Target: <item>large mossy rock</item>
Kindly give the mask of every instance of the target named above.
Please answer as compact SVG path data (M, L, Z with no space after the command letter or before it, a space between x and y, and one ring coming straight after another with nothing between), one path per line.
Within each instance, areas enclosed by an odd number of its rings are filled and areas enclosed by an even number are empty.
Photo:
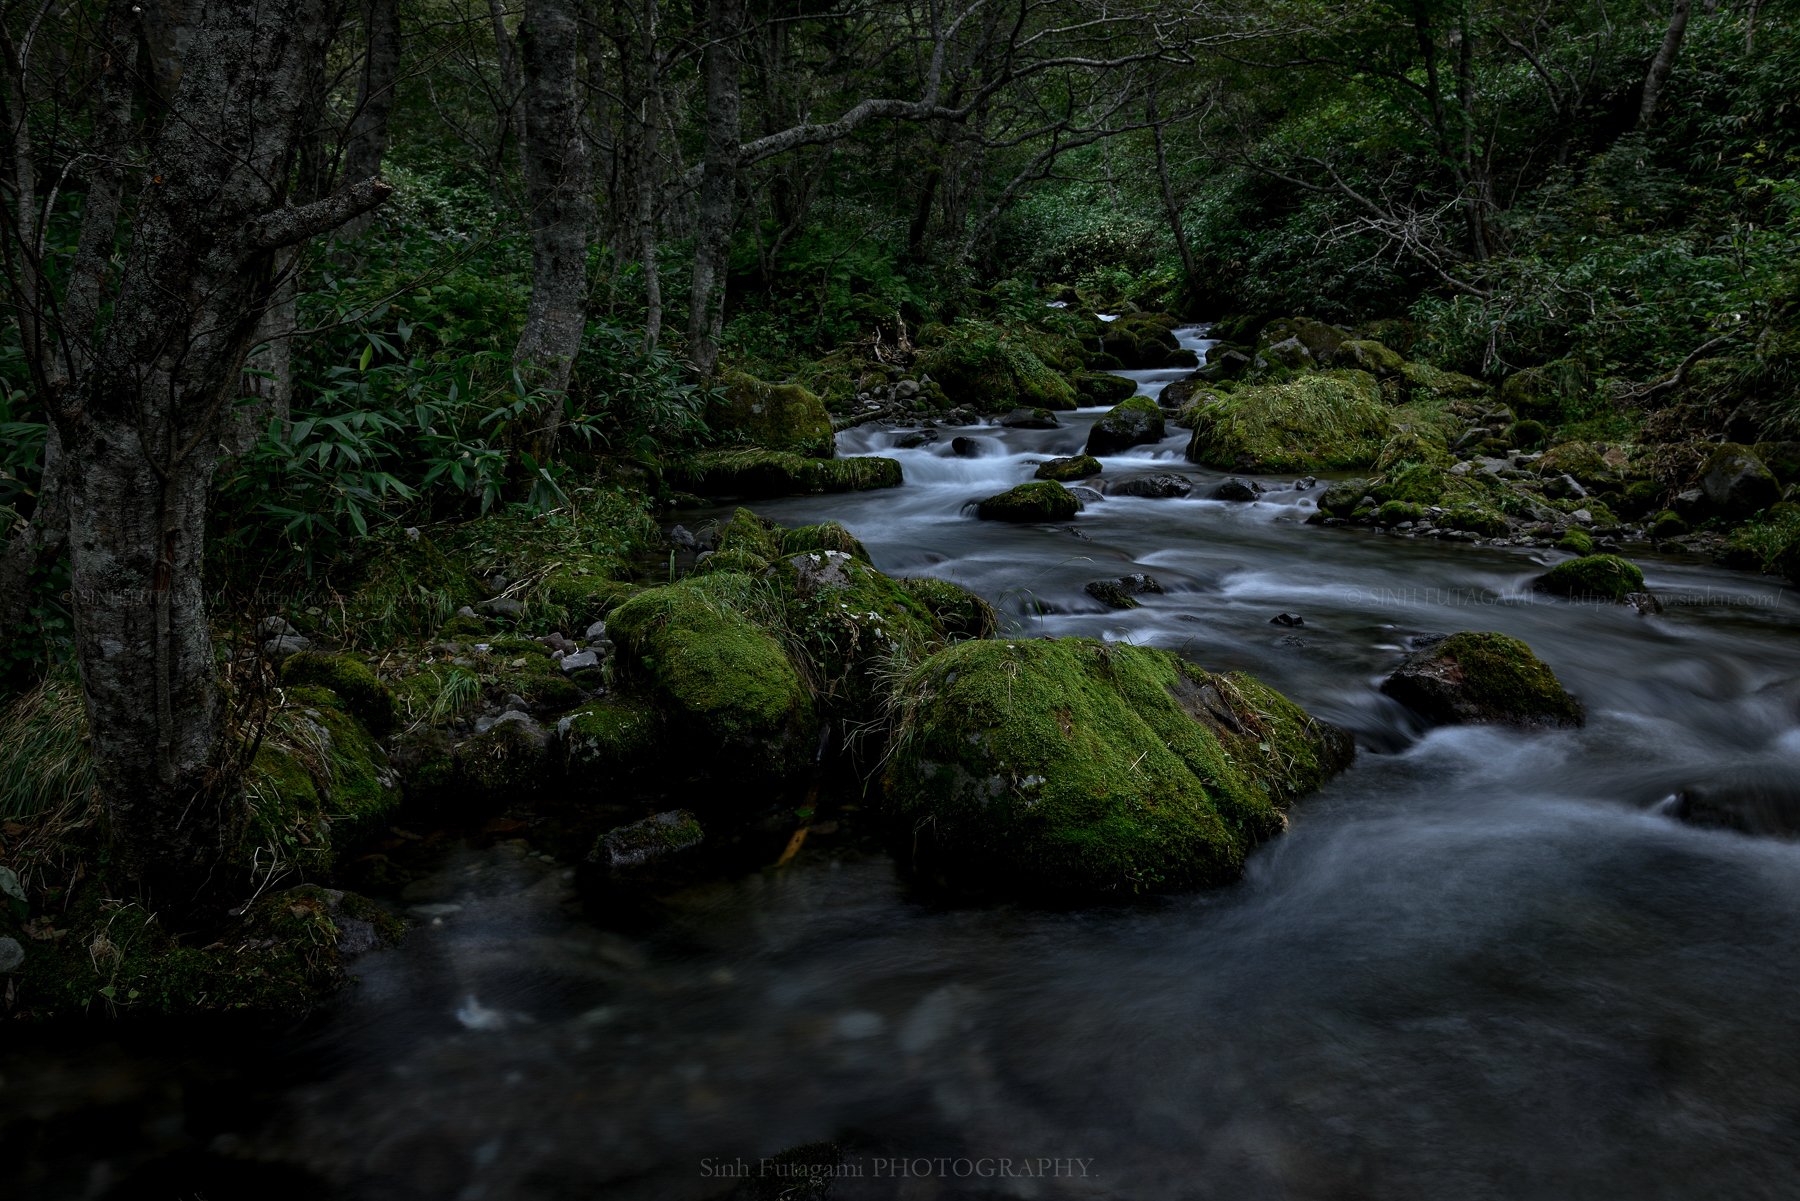
M1166 433L1164 414L1157 403L1149 397L1133 396L1117 405L1097 420L1091 429L1086 448L1087 455L1113 454L1135 446L1160 441Z
M729 371L721 376L720 402L710 409L707 420L712 430L729 438L776 451L783 451L816 458L830 458L836 445L830 416L821 398L797 384L771 384L741 372Z
M1040 464L1034 473L1034 478L1062 483L1085 479L1100 474L1103 469L1101 463L1090 454L1083 453L1075 456L1053 458Z
M246 820L242 843L228 861L228 870L279 875L290 870L315 875L332 871L345 847L378 828L403 800L398 778L381 746L352 711L352 702L327 686L288 683L281 704L272 714L244 779Z
M1089 406L1112 405L1131 397L1136 391L1136 382L1119 375L1100 372L1079 372L1071 379L1082 404Z
M1372 376L1358 370L1311 373L1287 383L1239 387L1217 402L1191 410L1193 434L1186 452L1191 461L1217 469L1256 472L1289 472L1364 469L1373 466L1394 428L1394 418Z
M998 614L990 603L969 589L952 581L931 577L912 577L898 581L923 608L928 611L948 638L984 638L994 636L999 630Z
M766 575L780 593L786 637L804 654L820 705L830 712L870 718L883 666L890 658L903 661L920 657L943 640L944 632L931 610L899 582L845 553L832 550L815 550L792 555L774 562Z
M741 573L716 573L641 592L613 612L607 629L618 649L619 670L667 715L673 737L687 744L684 762L701 768L701 774L726 773L752 782L783 778L805 766L816 725L811 694L779 640L758 620L757 607L772 604L765 585Z
M1644 578L1641 570L1633 563L1616 555L1592 554L1560 562L1533 582L1536 590L1573 599L1627 602L1633 595L1644 593Z
M1036 898L1109 899L1217 884L1237 878L1251 847L1285 828L1284 806L1345 766L1353 751L1346 735L1314 721L1281 695L1245 675L1213 676L1164 651L1078 639L961 642L928 658L901 686L904 715L883 780L888 815L913 868L959 891Z
M682 489L709 496L734 496L758 498L871 490L898 486L904 481L900 462L889 458L864 456L836 459L809 458L798 454L754 448L734 448L701 452L668 469L671 482Z
M1077 391L1063 375L1044 361L1029 337L1002 328L973 322L960 322L944 332L941 341L920 355L915 368L938 385L951 405L968 405L984 412L1000 412L1022 407L1064 411L1078 407Z
M1023 523L1068 520L1080 510L1080 500L1062 484L1052 481L1035 481L1019 485L1003 493L988 497L978 503L977 514L981 519Z
M1584 720L1582 704L1565 690L1550 668L1539 660L1526 643L1503 634L1488 632L1463 632L1427 642L1406 658L1381 686L1382 691L1433 721L1446 724L1503 724L1527 728L1580 726Z
M1781 499L1781 487L1775 476L1751 448L1736 444L1723 444L1711 453L1702 468L1701 487L1710 508L1724 517L1744 517L1765 509Z

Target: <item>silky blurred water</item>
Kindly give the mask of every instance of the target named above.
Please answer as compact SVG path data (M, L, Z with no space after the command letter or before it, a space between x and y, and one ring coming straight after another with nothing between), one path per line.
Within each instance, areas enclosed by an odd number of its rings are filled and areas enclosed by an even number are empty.
M512 845L465 853L409 898L422 925L400 949L364 960L364 983L324 1026L265 1049L268 1076L219 1068L196 1084L193 1052L165 1060L143 1049L3 1053L0 1113L41 1143L0 1170L45 1196L99 1196L119 1180L202 1180L210 1193L365 1198L706 1198L730 1194L722 1165L847 1135L864 1150L834 1196L915 1198L1677 1199L1793 1197L1800 1153L1800 845L1678 825L1658 805L1680 785L1800 766L1800 609L1776 581L1639 555L1663 615L1542 599L1527 583L1560 553L1461 545L1302 525L1319 488L1279 479L1252 505L1202 499L1222 477L1183 462L1180 437L1105 460L1108 480L1172 470L1195 482L1194 500L1098 500L1064 526L979 523L966 505L1029 477L1042 457L1079 452L1096 409L1051 432L977 427L982 458L953 458L947 444L895 451L902 430L867 426L841 436L840 453L891 453L907 473L900 490L758 505L783 523L842 520L889 573L953 578L997 601L1017 636L1077 634L1172 648L1212 668L1248 668L1359 737L1353 769L1293 810L1291 831L1255 854L1241 885L1131 910L939 909L912 895L884 857L825 847L787 867L686 892L653 928L609 933L578 916L564 871ZM1472 727L1424 731L1375 689L1413 634L1498 629L1527 640L1589 708L1586 729L1530 734ZM32 1125L20 1116L37 1091L83 1096L79 1080L108 1074L129 1134L84 1156L47 1145L55 1103ZM1141 570L1166 588L1129 613L1106 610L1081 590L1086 581ZM957 1176L957 1160L1070 1160L1051 1178ZM902 1180L875 1167L905 1157L949 1162ZM1183 373L1136 373L1144 393Z

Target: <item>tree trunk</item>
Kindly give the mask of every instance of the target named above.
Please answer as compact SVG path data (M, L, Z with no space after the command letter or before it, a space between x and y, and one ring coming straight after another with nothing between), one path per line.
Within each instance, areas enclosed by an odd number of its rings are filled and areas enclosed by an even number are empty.
M705 80L705 132L703 169L697 215L688 332L688 357L692 373L699 378L710 378L716 371L725 300L725 280L731 234L735 223L741 127L740 63L737 42L743 24L744 0L709 0L703 68Z
M506 27L506 12L504 0L488 0L491 27L495 38L497 62L505 105L504 110L496 114L501 127L501 134L496 151L495 171L499 171L505 162L506 149L509 142L523 155L525 140L525 119L521 96L523 88L517 51L512 37Z
M301 208L286 204L314 79L321 78L331 24L328 0L265 0L257 5L208 5L192 31L172 109L181 118L163 123L148 157L158 167L128 223L109 312L98 329L64 329L64 339L90 339L92 359L51 404L65 456L82 469L65 473L76 646L86 696L95 767L121 869L163 900L180 905L203 883L238 810L236 780L224 778L219 696L202 579L207 500L225 417L272 289L276 254L380 201L386 189L371 184ZM119 230L82 229L82 242L109 246Z
M341 179L352 182L379 176L389 139L389 124L394 105L401 58L401 25L398 0L366 0L364 11L366 47L357 105L346 142ZM349 222L341 232L342 237L360 236L367 228L373 214L365 214Z
M1198 284L1198 273L1191 245L1182 219L1181 208L1174 194L1168 164L1164 139L1163 125L1158 117L1154 90L1147 100L1147 119L1151 126L1160 193L1183 266L1185 289L1191 295Z
M1664 39L1650 65L1643 86L1637 128L1640 132L1647 130L1654 121L1659 106L1662 90L1674 67L1684 38L1691 10L1691 0L1674 0Z
M574 0L527 0L521 39L525 80L527 213L532 247L532 290L525 324L513 359L526 383L547 393L540 447L546 454L554 447L564 396L585 329L587 305L587 241L595 218L591 165L582 118L582 103L578 86L579 30Z

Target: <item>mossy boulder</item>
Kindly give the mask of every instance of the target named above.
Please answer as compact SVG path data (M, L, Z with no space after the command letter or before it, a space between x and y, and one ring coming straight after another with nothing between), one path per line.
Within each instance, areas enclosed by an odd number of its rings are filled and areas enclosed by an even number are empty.
M1471 377L1444 370L1422 362L1408 361L1401 369L1401 376L1415 401L1440 402L1488 396L1490 390L1487 385Z
M1523 450L1534 450L1543 446L1547 435L1546 427L1539 421L1527 418L1515 421L1508 429L1508 435L1514 447Z
M1079 372L1071 378L1082 406L1113 405L1134 395L1137 386L1134 381L1115 374L1100 372Z
M912 577L897 581L929 613L946 636L954 638L986 638L998 633L999 617L992 605L972 591L952 581L931 577Z
M1343 767L1352 752L1347 737L1314 721L1281 695L1248 677L1209 674L1164 651L1077 639L961 642L927 659L901 686L906 710L882 784L887 808L909 866L960 891L1043 898L1107 899L1224 883L1238 877L1250 847L1284 829L1284 806Z
M1318 509L1331 517L1349 518L1368 491L1367 481L1359 479L1332 482L1317 500Z
M449 620L459 609L473 604L484 595L465 562L453 556L429 535L417 530L397 530L390 527L373 533L354 570L353 581L329 621L333 629L346 643L384 647L407 638L425 635Z
M1062 484L1051 481L1036 481L1017 486L1003 493L988 497L978 503L977 514L981 519L1014 522L1064 521L1074 517L1081 507L1079 500Z
M1062 483L1084 479L1100 474L1103 469L1101 463L1091 454L1084 453L1076 456L1054 458L1040 464L1034 473L1034 478Z
M1659 541L1681 537L1689 532L1688 522L1678 514L1670 510L1664 510L1651 520L1646 530L1650 537Z
M247 874L294 871L317 876L333 870L343 849L380 826L402 801L399 780L382 748L334 691L318 685L295 685L285 690L283 704L272 714L245 777L245 822L240 845L229 855L227 867Z
M834 520L811 525L781 529L779 533L779 553L784 556L813 551L832 551L846 554L865 564L871 561L866 547L845 527Z
M695 756L712 760L719 771L749 779L783 778L805 766L816 723L811 695L780 641L758 620L757 607L771 604L766 585L744 575L720 572L641 592L614 612L607 626L618 650L619 670L665 712L674 736L691 742Z
M1181 347L1173 331L1178 325L1177 319L1165 313L1126 313L1107 324L1100 337L1100 349L1118 361L1124 369L1158 369L1174 367L1196 367L1200 364L1193 351Z
M804 653L820 704L833 712L870 717L882 666L888 659L915 659L942 641L943 633L930 610L899 582L842 552L823 550L792 555L775 563L768 574L782 596L784 632Z
M1571 527L1557 540L1556 547L1578 556L1585 556L1593 554L1595 546L1591 535L1579 527Z
M1087 455L1101 455L1117 453L1138 445L1158 442L1166 435L1165 419L1160 407L1149 397L1133 396L1118 404L1094 423L1086 445Z
M1435 722L1447 724L1501 724L1525 728L1581 726L1584 720L1583 708L1524 642L1503 634L1488 632L1463 632L1428 641L1407 658L1382 684L1382 691Z
M1406 362L1403 356L1379 341L1371 339L1350 339L1342 342L1334 358L1335 362L1343 366L1356 368L1378 377L1385 377L1401 374Z
M1573 441L1553 446L1536 461L1536 470L1541 476L1553 478L1562 475L1568 475L1589 490L1600 490L1617 484L1626 478L1631 469L1630 456L1623 447L1600 443Z
M708 411L708 424L716 434L764 448L817 458L829 458L834 452L835 440L830 416L819 396L796 384L772 384L741 372L728 371L721 375L720 401Z
M899 486L904 481L900 462L889 458L866 456L837 459L816 459L790 453L754 448L737 448L701 452L669 468L668 477L676 486L702 495L765 498L795 495L860 491Z
M288 686L314 685L327 688L336 693L344 708L361 722L372 733L381 735L391 731L397 719L397 707L393 695L368 666L350 655L306 651L288 657L281 663L280 678Z
M1067 379L1038 355L1033 338L1022 332L976 322L960 321L947 330L941 342L921 354L915 366L939 385L952 405L968 405L982 412L998 412L1020 407L1065 411L1078 407L1077 392Z
M1710 508L1719 515L1730 518L1739 518L1753 514L1773 504L1781 498L1781 487L1775 476L1748 446L1727 443L1711 452L1701 470L1701 487Z
M1193 433L1186 452L1191 461L1218 469L1269 473L1371 468L1394 427L1393 411L1381 400L1379 388L1372 376L1356 370L1311 373L1287 383L1240 386L1217 402L1192 411Z
M1574 599L1624 601L1644 591L1644 576L1636 565L1618 556L1609 554L1590 554L1557 564L1534 582L1534 587L1539 591Z
M660 713L641 698L614 695L565 715L557 726L564 771L571 785L583 792L603 792L655 765L660 754L667 752L667 730Z

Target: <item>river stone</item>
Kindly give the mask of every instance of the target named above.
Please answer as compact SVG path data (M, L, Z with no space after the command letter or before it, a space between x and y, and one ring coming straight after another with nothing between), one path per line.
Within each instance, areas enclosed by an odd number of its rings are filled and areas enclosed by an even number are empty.
M998 424L1005 428L1039 430L1056 429L1062 426L1054 413L1046 409L1016 408L1000 418Z
M909 707L882 778L890 831L906 865L925 879L962 893L1090 900L1119 899L1228 882L1240 876L1250 847L1283 831L1287 804L1345 767L1355 750L1343 732L1315 721L1280 694L1245 674L1213 675L1163 650L1083 639L973 639L939 650L909 675Z
M571 654L565 654L560 661L561 670L566 674L598 666L600 662L599 656L593 649L585 649Z
M1188 496L1194 487L1190 480L1174 474L1159 474L1124 480L1110 485L1109 490L1112 495L1155 499L1180 498Z
M1084 589L1089 595L1114 609L1127 610L1139 607L1138 595L1153 593L1160 594L1165 591L1158 581L1144 573L1134 573L1116 578L1089 582Z
M1692 825L1732 829L1751 834L1800 837L1800 780L1790 771L1767 768L1740 769L1710 780L1690 783L1677 791L1672 812L1679 819Z
M583 864L584 883L606 887L654 887L678 882L685 875L688 864L706 839L699 817L686 809L664 811L609 831L600 837Z
M1261 491L1258 485L1239 477L1233 477L1225 480L1215 487L1210 494L1211 499L1234 502L1251 502L1257 499Z
M982 456L984 449L980 442L973 438L965 436L958 436L951 441L951 451L955 457L967 459L974 459Z
M25 957L24 949L18 941L10 937L0 937L0 974L11 973L21 966Z
M1156 402L1147 397L1134 396L1118 404L1094 423L1086 445L1086 452L1092 455L1105 455L1125 450L1138 445L1159 442L1165 435L1165 417Z
M1521 640L1493 632L1465 632L1416 640L1416 648L1381 686L1383 692L1439 724L1500 724L1524 728L1577 727L1584 723L1583 707Z

